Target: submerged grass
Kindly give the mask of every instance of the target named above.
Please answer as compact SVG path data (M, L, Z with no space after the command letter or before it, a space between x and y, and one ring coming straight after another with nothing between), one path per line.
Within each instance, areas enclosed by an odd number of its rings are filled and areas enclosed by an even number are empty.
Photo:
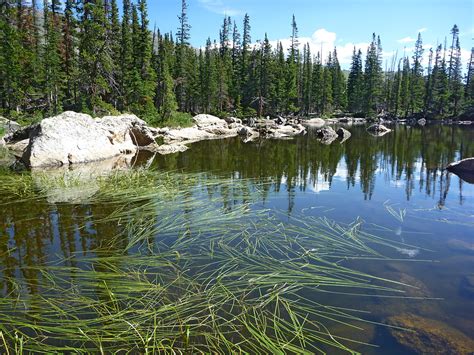
M391 215L400 222L403 223L406 215L406 209L402 209L398 208L398 210L393 207L397 205L395 204L390 205L389 202L391 201L385 201L384 204L385 209L387 210L390 215Z
M109 206L112 212L91 218L98 231L100 226L121 230L94 251L73 254L74 265L65 259L42 266L23 266L21 271L26 275L34 273L40 275L40 292L31 293L28 279L1 276L12 286L0 301L0 344L7 353L33 352L38 353L64 352L87 353L237 353L308 354L330 352L336 350L352 353L351 346L359 343L331 333L331 325L338 324L356 330L361 329L353 324L368 322L363 312L338 305L331 295L356 296L403 297L403 284L361 272L347 264L346 260L374 258L384 259L378 247L398 248L402 245L363 231L362 221L358 220L350 225L343 225L327 219L302 216L283 218L278 212L254 208L252 200L259 191L246 181L234 181L230 179L211 179L199 174L190 175L140 170L126 173L121 172L99 179L100 191L88 200L90 205ZM15 181L7 177L7 191L25 191L23 198L37 198L47 193L31 187L27 189L15 187ZM229 207L223 191L242 201ZM84 221L84 227L91 221Z

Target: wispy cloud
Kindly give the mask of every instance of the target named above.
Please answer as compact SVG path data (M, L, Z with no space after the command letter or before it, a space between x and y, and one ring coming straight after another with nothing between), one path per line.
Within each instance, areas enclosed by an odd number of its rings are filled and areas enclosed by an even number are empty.
M427 28L424 27L419 29L418 28L417 33L422 33L427 31Z
M202 6L209 11L222 15L233 16L241 15L243 12L237 9L231 7L225 4L226 3L222 0L198 0L201 5Z
M409 43L417 41L413 38L409 36L407 37L405 37L396 41L399 43Z

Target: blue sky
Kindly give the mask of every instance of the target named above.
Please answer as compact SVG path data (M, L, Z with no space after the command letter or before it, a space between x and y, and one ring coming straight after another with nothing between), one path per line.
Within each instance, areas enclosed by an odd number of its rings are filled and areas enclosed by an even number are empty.
M364 51L374 31L381 36L385 58L390 58L397 49L402 56L404 49L408 55L420 30L426 50L447 38L454 23L460 27L464 66L467 61L473 44L474 30L474 13L472 0L398 0L394 1L384 0L188 0L188 14L191 26L191 43L195 46L202 46L210 35L211 39L217 39L224 15L231 15L241 30L244 13L249 13L252 30L252 40L263 39L266 31L271 41L281 40L285 43L291 33L291 16L295 14L301 42L310 42L313 52L323 47L324 58L332 47L337 46L341 63L346 67L349 61L353 46L361 47ZM181 4L181 0L148 0L150 25L156 24L163 32L171 31L176 32Z

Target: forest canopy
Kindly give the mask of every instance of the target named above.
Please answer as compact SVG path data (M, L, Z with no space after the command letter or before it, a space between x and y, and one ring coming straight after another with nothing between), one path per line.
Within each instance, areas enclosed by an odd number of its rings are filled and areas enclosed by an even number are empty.
M191 28L189 24L187 2L183 0L175 33L161 33L159 29L150 29L146 0L125 0L120 12L116 0L59 0L29 1L27 5L23 1L1 0L0 8L0 114L29 123L37 119L66 110L80 111L97 115L132 112L151 123L159 125L180 114L193 113L231 114L241 117L286 114L329 116L336 114L349 114L371 117L382 114L400 117L421 117L436 118L455 117L472 106L474 101L474 49L468 63L462 63L458 28L455 24L450 31L449 41L434 48L424 48L420 33L412 57L392 58L390 65L383 70L381 37L374 33L366 53L354 47L350 71L342 71L336 48L323 59L320 52L312 53L308 43L300 46L295 16L290 21L291 44L287 50L280 41L273 48L267 36L262 40L252 41L250 17L246 14L241 25L228 16L224 18L216 40L209 38L200 49L190 45ZM429 52L428 63L422 63L425 50Z

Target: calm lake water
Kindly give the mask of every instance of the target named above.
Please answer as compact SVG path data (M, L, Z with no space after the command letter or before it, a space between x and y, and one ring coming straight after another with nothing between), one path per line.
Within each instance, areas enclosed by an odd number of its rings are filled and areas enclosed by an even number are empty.
M289 140L266 140L244 143L239 138L195 143L187 152L165 156L140 155L135 164L163 171L197 174L204 180L222 178L243 181L250 191L259 191L253 195L249 213L264 210L277 211L277 217L282 223L294 217L301 219L323 217L346 225L360 219L365 230L391 241L403 243L409 246L381 251L391 259L345 261L358 270L417 287L406 292L407 299L317 294L318 302L367 311L363 316L366 320L383 323L393 316L419 316L430 321L437 321L474 340L474 285L468 283L474 279L474 185L442 169L449 163L462 158L474 156L474 128L434 125L425 127L399 126L383 137L372 137L361 127L349 127L353 137L341 144L337 141L327 147L317 141L313 129L304 136ZM13 199L0 186L0 286L4 296L12 294L11 280L29 280L21 292L34 296L45 292L40 275L27 267L59 262L80 267L80 260L105 243L120 232L122 226L95 223L114 211L110 206L78 200L68 202L55 197L56 192L33 199ZM337 335L375 344L378 348L351 343L352 348L363 353L398 354L411 352L408 348L398 343L386 327L367 322L358 330L331 324ZM212 194L219 196L220 208L230 211L249 202L245 194L226 185L214 187ZM112 256L121 246L115 246L109 252ZM210 194L202 194L199 198L208 199ZM93 187L88 195L96 193Z

